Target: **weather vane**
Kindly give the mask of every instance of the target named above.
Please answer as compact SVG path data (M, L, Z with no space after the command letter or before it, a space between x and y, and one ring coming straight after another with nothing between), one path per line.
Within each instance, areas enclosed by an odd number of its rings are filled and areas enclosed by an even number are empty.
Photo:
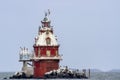
M50 10L48 8L48 12L45 12L45 16L49 16L50 14Z

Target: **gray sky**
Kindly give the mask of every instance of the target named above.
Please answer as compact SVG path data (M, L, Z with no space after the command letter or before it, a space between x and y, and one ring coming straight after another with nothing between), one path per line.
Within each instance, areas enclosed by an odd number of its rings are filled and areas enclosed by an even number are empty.
M63 54L63 59L60 64L63 66L67 65L68 66L72 68L76 68L80 69L85 68L93 68L100 69L105 71L113 69L120 69L120 22L119 24L120 18L120 0L1 0L0 3L0 56L0 71L18 71L21 69L22 63L18 62L19 58L19 54L20 46L23 47L28 47L30 51L33 50L34 39L37 34L39 24L40 25L41 25L40 21L43 19L44 15L44 11L47 11L47 9L51 9L51 13L50 18L52 22L51 24L52 26L53 24L54 28L55 35L57 35L60 46L60 54Z

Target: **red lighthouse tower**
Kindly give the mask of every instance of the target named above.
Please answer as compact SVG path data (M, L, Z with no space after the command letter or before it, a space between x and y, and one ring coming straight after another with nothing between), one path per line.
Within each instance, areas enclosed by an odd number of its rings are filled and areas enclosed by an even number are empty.
M45 12L45 16L43 20L41 21L42 25L40 28L39 26L38 35L35 39L35 44L33 45L34 49L33 66L34 64L34 77L37 78L43 78L45 73L50 71L53 70L57 70L59 67L59 62L61 58L59 54L59 43L58 45L57 40L53 33L53 29L51 25L50 24L51 22L48 17L50 15L46 13Z

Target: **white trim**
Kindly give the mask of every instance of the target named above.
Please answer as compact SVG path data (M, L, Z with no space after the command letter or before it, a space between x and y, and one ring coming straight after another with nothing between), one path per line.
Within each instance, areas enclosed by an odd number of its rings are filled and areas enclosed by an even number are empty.
M61 60L62 59L61 56L57 56L53 57L34 57L31 59L36 60L45 60L49 59L56 60Z

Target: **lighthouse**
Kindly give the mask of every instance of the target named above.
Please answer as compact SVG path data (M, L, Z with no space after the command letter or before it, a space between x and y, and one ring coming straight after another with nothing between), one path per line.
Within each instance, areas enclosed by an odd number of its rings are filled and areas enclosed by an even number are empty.
M34 50L34 57L32 59L33 62L34 78L43 78L45 73L50 71L53 70L57 70L59 67L59 63L61 59L61 56L59 54L59 44L58 44L56 36L54 35L53 28L51 25L51 22L49 18L50 12L46 13L45 12L45 16L41 22L41 25L38 30L38 34L35 38L35 42L33 46Z
M20 72L16 72L12 77L9 78L12 79L24 79L22 78L28 79L26 78L31 79L29 78L34 79L32 78L43 79L41 78L46 79L46 78L49 79L49 78L52 79L56 78L61 79L59 78L64 79L64 78L77 79L88 79L90 76L90 70L89 68L88 75L89 76L85 76L87 75L86 69L83 69L82 72L77 69L71 69L67 67L69 66L62 67L64 68L60 67L59 68L59 63L62 58L61 57L59 54L59 45L57 39L57 38L54 34L53 27L51 25L51 20L49 19L50 11L47 12L49 13L45 13L45 16L41 22L41 25L38 30L38 34L35 38L35 42L33 46L34 50L35 51L29 52L28 48L21 48L20 46L21 49L19 53L19 61L22 62L23 62L23 66L21 71Z

